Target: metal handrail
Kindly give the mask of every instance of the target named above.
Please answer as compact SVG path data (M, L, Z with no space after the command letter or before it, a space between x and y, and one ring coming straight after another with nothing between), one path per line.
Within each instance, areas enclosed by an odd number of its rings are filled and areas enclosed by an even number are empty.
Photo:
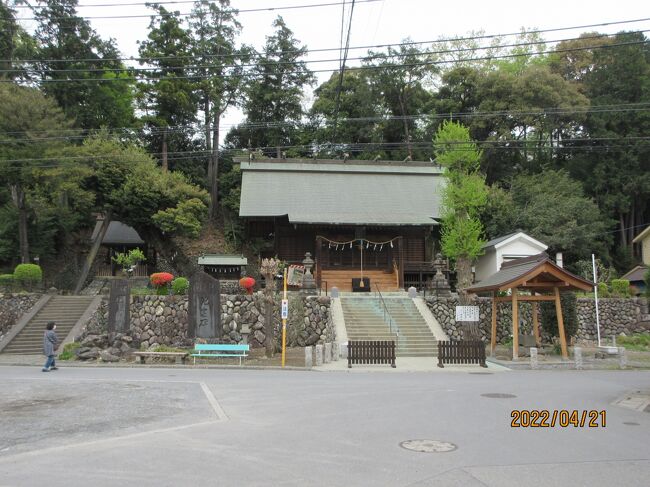
M378 285L374 283L375 292L379 297L382 304L383 312L383 317L384 321L388 324L391 336L393 333L393 326L394 320L387 307ZM395 333L396 339L397 343L399 339L399 328L395 325L396 330ZM388 322L387 318L388 316Z

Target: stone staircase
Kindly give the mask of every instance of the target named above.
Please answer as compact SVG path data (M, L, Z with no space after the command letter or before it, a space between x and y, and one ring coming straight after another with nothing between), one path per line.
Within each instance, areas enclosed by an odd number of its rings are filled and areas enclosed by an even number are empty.
M397 356L406 357L432 357L437 356L437 341L411 298L403 297L384 296L384 301L388 310L399 333L397 345ZM393 340L394 336L384 318L382 302L379 297L367 296L362 297L342 296L341 301L348 340ZM393 329L393 334L397 330Z
M346 292L352 291L352 278L357 278L361 277L360 270L321 270L321 279L323 289L326 281L328 289L332 289L332 287L337 287L339 291ZM395 271L373 270L363 270L363 276L370 279L370 286L372 291L375 291L378 285L380 292L399 291L397 277Z
M57 325L56 332L60 343L66 338L74 326L94 300L94 296L52 296L45 306L39 310L29 322L11 341L2 351L3 354L41 354L43 347L43 335L47 321L54 321Z

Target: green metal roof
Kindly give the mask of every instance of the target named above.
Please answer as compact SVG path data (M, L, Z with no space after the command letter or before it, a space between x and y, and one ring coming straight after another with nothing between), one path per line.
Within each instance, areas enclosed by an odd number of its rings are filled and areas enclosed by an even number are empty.
M240 209L240 217L274 217L287 215L290 223L333 224L398 225L433 225L440 216L441 191L445 182L441 169L430 163L374 163L370 161L343 161L313 162L302 160L295 162L241 162L242 186Z
M240 256L236 255L210 254L199 256L198 261L198 265L226 266L247 266L247 258Z

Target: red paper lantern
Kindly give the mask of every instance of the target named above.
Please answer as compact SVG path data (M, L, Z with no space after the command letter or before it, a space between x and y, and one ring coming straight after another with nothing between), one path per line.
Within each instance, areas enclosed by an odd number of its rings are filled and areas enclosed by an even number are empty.
M239 282L240 286L246 290L248 295L253 293L253 288L256 282L253 278L249 277L244 277L239 280Z

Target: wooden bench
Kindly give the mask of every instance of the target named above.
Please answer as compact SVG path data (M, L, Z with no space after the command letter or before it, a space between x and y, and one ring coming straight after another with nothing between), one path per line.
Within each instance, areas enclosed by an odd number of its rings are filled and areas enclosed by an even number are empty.
M192 354L191 355L194 359L194 363L196 363L196 357L203 358L226 357L230 358L234 357L238 357L240 362L241 367L243 357L247 357L250 347L248 344L243 345L221 344L196 344Z
M184 364L185 360L188 355L188 352L156 352L141 351L137 352L134 352L133 355L136 356L137 362L144 365L146 357L171 357L175 359L175 363L180 364Z

